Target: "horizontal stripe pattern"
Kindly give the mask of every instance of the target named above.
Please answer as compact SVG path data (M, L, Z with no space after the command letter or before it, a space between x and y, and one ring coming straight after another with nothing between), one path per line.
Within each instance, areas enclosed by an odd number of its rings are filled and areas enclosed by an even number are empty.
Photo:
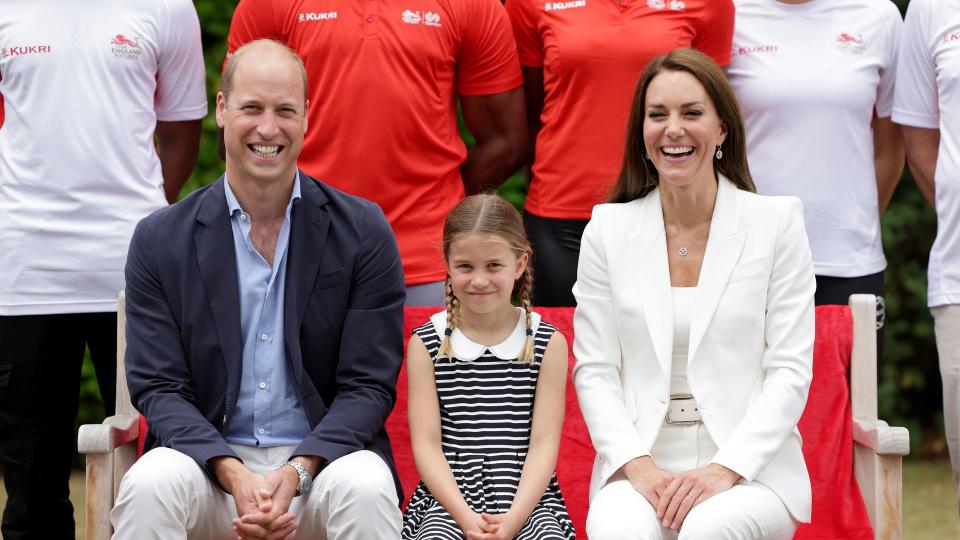
M529 444L536 387L544 352L556 327L541 321L534 336L534 361L529 363L498 358L488 350L475 360L469 361L437 356L441 340L432 323L428 323L414 330L426 347L433 361L440 408L442 449L465 501L475 512L496 514L508 511L515 495ZM421 481L406 508L402 535L403 539L463 539L463 534L453 519L429 492ZM516 538L523 540L546 539L571 540L575 535L555 474L539 503Z

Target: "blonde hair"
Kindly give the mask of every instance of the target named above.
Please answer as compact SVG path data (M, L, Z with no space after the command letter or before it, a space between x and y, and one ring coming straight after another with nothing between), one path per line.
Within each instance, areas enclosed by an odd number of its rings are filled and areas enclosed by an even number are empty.
M526 336L518 361L529 363L534 360L534 338L533 334L531 300L533 287L532 252L520 214L511 204L496 194L479 194L467 197L451 210L445 221L442 242L444 259L448 259L450 246L452 242L468 234L494 236L504 241L517 257L528 254L528 261L523 273L516 281L511 295L525 311ZM460 315L460 303L454 294L450 275L448 273L445 283L445 299L447 319L447 326L437 355L448 357L452 356L451 333L461 324Z

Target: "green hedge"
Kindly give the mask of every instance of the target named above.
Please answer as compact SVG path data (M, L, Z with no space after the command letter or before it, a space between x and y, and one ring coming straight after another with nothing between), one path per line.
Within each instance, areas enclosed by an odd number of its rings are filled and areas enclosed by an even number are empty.
M888 319L885 357L880 368L880 408L882 416L895 424L910 427L915 451L922 440L924 451L942 453L945 447L942 432L941 392L931 318L926 306L926 276L927 258L935 231L935 215L920 195L907 172L882 222L885 248L889 263L886 276ZM232 0L194 0L201 22L206 62L210 109L212 114L221 65L225 54L229 20L236 2ZM198 164L182 195L218 178L224 166L216 153L216 119L211 113L205 120ZM80 422L96 422L102 413L91 366L85 365ZM522 175L516 174L500 190L514 204L521 206L526 190ZM898 1L900 8L905 9L907 1Z

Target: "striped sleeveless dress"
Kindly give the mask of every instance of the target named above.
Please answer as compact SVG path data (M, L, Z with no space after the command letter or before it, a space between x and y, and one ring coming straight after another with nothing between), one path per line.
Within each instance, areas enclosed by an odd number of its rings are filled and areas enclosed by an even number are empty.
M539 314L532 313L535 344L535 360L528 364L517 360L526 334L524 312L520 309L520 317L514 332L502 343L488 348L474 343L456 329L451 337L455 358L436 357L446 325L446 312L435 314L428 323L414 330L426 347L433 361L440 408L442 449L465 501L477 513L500 514L509 510L516 492L529 444L536 385L544 351L555 327L539 320ZM460 540L464 535L454 520L436 500L421 480L412 496L405 512L401 538L407 540L445 539ZM569 540L575 538L575 533L554 473L544 494L515 539L521 540Z

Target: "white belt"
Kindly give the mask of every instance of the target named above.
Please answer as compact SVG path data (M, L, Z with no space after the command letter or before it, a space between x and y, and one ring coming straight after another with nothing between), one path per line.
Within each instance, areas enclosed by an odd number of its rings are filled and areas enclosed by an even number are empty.
M666 424L679 425L690 425L697 424L702 422L698 404L691 394L678 394L671 396L665 420Z

